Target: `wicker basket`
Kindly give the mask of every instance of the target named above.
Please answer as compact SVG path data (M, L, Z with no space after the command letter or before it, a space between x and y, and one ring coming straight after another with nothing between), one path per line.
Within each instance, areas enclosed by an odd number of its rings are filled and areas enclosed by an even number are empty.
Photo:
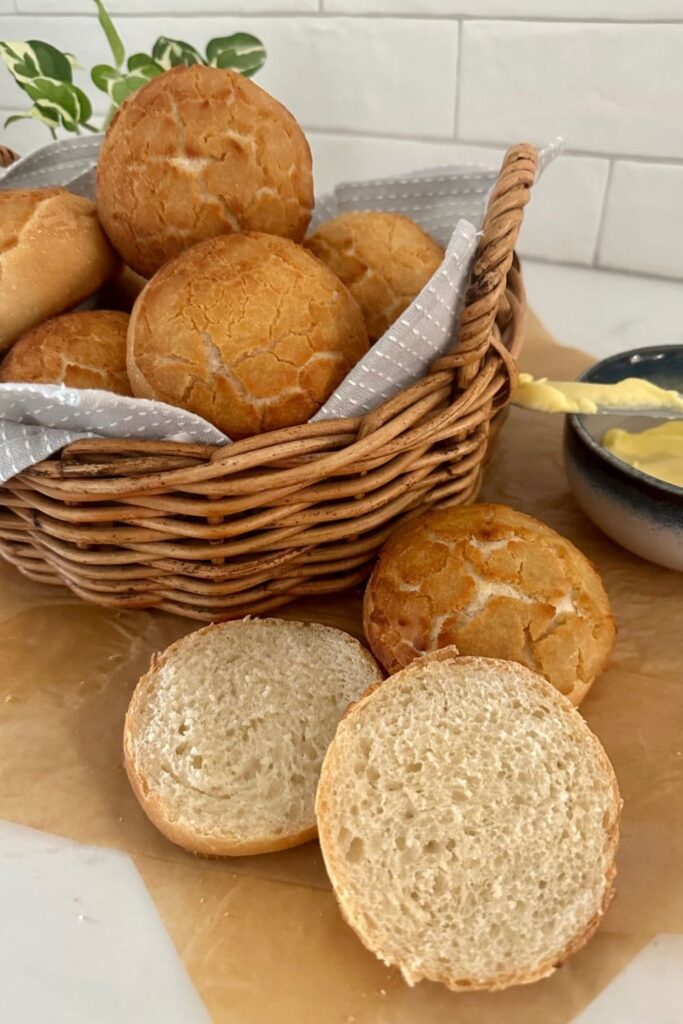
M220 620L271 609L301 595L323 594L355 586L368 574L378 550L398 519L425 505L470 503L477 495L488 445L500 423L516 374L515 359L522 343L525 297L514 247L537 167L537 150L520 144L507 152L488 206L454 353L439 359L427 375L364 417L316 422L263 434L221 447L155 441L91 440L72 443L56 457L24 471L0 489L0 553L30 579L66 586L86 601L121 608L154 607L201 620Z

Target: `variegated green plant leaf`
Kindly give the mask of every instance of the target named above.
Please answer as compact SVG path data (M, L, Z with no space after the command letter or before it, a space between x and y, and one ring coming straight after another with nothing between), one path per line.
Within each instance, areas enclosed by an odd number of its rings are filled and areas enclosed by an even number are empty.
M50 78L38 77L25 84L25 90L34 102L39 111L47 116L53 115L57 117L61 127L71 132L80 132L80 126L86 125L92 114L92 106L86 94L72 83L60 82Z
M17 83L23 88L26 82L39 77L43 77L67 83L72 81L73 57L65 54L48 44L37 40L31 40L26 42L10 42L0 41L0 54Z
M97 65L91 72L92 80L97 87L108 94L114 106L118 106L130 95L153 78L163 73L163 69L151 58L143 54L135 54L128 61L129 72L121 71L107 65Z
M209 64L216 67L233 69L249 77L262 67L267 55L261 41L249 33L239 33L211 40L207 47L206 60L191 44L161 36L154 45L152 55L137 53L130 56L124 71L125 47L102 1L94 0L99 20L112 52L115 66L100 64L91 70L92 82L110 97L112 105L105 121L105 125L118 107L130 94L164 71L180 65ZM38 39L25 42L0 41L0 55L17 83L34 102L26 113L12 115L7 123L27 118L35 119L47 125L53 133L58 126L75 133L82 128L92 131L97 129L88 122L92 113L90 101L83 91L73 84L73 69L79 67L74 56Z
M161 36L153 46L152 55L155 61L165 70L181 65L205 64L204 60L198 51L188 43Z
M14 114L6 118L4 125L5 128L11 124L21 120L31 119L36 120L46 125L54 135L55 129L59 127L59 116L52 110L41 111L35 104L27 112Z
M236 33L226 37L212 39L207 46L207 59L209 64L216 67L233 69L246 77L251 77L264 65L266 58L266 49L258 38L248 33Z
M98 20L103 30L109 44L115 64L117 68L123 65L125 58L125 50L124 45L106 9L102 0L94 0L97 8L98 16Z
M129 71L141 70L150 78L162 73L164 69L154 58L147 54L141 53L137 53L128 58L127 65Z
M101 64L93 67L91 71L91 79L97 88L111 96L111 89L114 83L122 79L123 73L110 65Z

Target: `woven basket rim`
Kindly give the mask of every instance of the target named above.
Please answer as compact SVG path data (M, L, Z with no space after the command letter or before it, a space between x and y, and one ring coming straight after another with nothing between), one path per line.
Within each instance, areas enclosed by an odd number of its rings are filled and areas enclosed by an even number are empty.
M205 621L268 611L299 596L320 595L355 586L366 577L379 548L398 521L425 506L470 502L476 498L490 442L499 428L517 375L516 361L524 330L525 294L514 247L536 173L539 153L532 145L522 144L509 149L489 198L454 350L435 361L426 375L362 417L317 421L217 446L178 442L96 438L73 442L55 456L25 470L0 489L0 553L26 575L41 582L65 585L87 601L122 608L154 607Z

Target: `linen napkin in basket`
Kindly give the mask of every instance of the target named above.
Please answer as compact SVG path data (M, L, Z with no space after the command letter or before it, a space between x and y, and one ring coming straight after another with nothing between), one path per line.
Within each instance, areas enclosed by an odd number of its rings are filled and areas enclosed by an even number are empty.
M498 167L459 165L422 171L399 177L339 185L332 194L318 198L311 226L345 211L368 209L396 211L411 217L447 249L443 262L414 302L354 367L313 419L337 418L365 414L425 374L432 362L451 348L457 337L457 323L469 277L469 272L490 191L497 177ZM0 484L73 441L93 437L182 440L211 444L229 443L229 438L201 417L164 403L126 397L99 390L68 388L64 386L0 383ZM102 136L53 142L11 165L0 178L0 189L31 188L63 184L79 194L94 198L94 172ZM540 151L541 170L560 152L559 140Z

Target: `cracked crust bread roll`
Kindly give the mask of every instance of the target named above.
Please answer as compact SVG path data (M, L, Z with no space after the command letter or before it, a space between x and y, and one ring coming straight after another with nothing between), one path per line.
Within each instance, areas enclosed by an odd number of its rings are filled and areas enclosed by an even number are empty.
M426 978L455 990L498 989L543 979L590 939L612 899L621 801L613 769L602 746L578 712L546 680L522 666L494 659L462 657L448 648L420 658L362 698L341 721L322 765L316 805L320 844L329 875L344 917L366 946L387 964L398 966L409 985Z
M485 504L433 510L400 526L383 547L364 596L364 630L372 651L391 674L422 654L454 643L462 654L500 658L520 663L543 675L575 704L579 704L597 676L607 668L615 639L615 628L608 597L597 571L576 547L545 524L505 506Z
M167 838L194 853L218 856L238 856L277 851L307 842L316 836L314 800L321 763L338 723L350 703L383 677L370 653L357 640L341 630L316 623L255 618L208 626L182 638L153 660L152 666L136 686L126 717L124 731L124 763L133 789L148 817Z
M382 336L416 297L443 261L444 251L420 226L406 216L388 212L359 211L345 213L320 225L305 241L305 245L345 283L361 308L371 343Z
M148 278L167 261L198 242L217 235L250 230L262 231L302 241L313 209L312 161L309 146L299 125L288 110L252 81L231 70L194 65L177 67L153 79L124 102L109 125L100 155L97 174L97 210L106 232L127 265Z
M250 232L216 237L193 247L162 268L144 289L134 307L128 333L128 373L135 396L159 399L201 415L234 439L307 422L367 350L368 340L360 311L344 285L318 260L295 242L274 236Z
M89 297L118 270L119 260L110 245L98 220L94 203L63 188L0 191L0 352L6 349L26 331L49 318L76 306Z
M72 313L53 318L27 332L14 345L0 366L0 381L60 384L76 388L96 388L128 396L132 395L126 369L126 348L129 317L124 312L97 310Z

